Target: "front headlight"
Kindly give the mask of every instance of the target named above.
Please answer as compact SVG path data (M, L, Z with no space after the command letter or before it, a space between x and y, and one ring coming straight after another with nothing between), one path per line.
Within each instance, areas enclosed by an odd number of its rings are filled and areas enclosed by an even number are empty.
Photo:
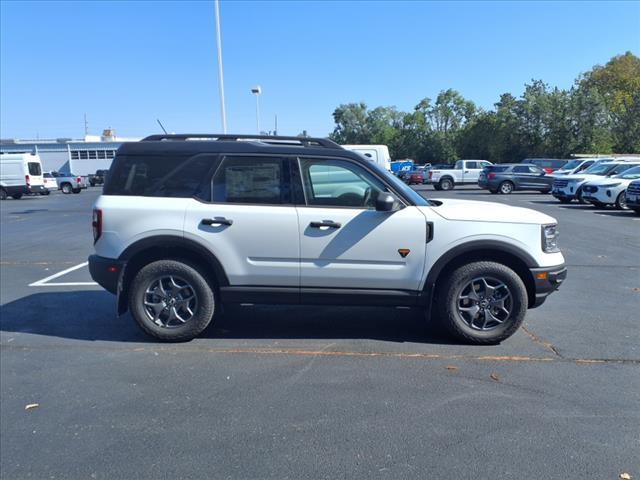
M542 250L547 253L552 253L559 252L558 242L559 232L556 223L551 225L542 225Z

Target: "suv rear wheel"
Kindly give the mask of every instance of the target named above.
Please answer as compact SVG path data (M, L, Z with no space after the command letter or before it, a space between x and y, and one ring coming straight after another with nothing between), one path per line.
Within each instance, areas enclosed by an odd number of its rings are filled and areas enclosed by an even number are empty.
M499 192L502 194L510 194L512 193L514 189L514 185L512 182L508 181L503 181L499 186Z
M436 306L439 320L448 331L459 340L476 344L495 344L508 338L519 328L524 319L528 303L526 288L519 276L512 270L503 264L492 262L476 262L457 268L447 277L438 292Z
M215 296L204 275L198 268L190 264L175 260L159 260L145 266L136 274L129 291L129 308L134 318L145 332L163 341L175 342L191 340L201 333L210 323L215 311Z

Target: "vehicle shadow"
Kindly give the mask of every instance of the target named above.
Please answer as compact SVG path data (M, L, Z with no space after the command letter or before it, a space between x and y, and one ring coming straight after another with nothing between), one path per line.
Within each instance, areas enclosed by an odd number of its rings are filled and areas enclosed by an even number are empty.
M339 307L267 306L244 307L232 305L226 306L210 327L199 338L242 339L367 339L397 342L410 342L434 344L458 344L433 324L425 320L422 311L374 307ZM0 307L0 331L32 334L79 340L97 341L154 343L153 339L142 332L128 313L118 318L115 313L115 297L106 292L92 290L36 293L5 304Z

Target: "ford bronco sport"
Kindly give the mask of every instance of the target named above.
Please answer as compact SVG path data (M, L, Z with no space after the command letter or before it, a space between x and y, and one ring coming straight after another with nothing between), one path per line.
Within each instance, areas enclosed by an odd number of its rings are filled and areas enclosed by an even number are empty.
M563 257L558 248L556 220L537 211L492 203L452 200L426 200L381 167L327 139L288 137L198 134L194 135L156 135L120 146L92 215L96 254L89 257L91 276L107 290L117 295L118 315L128 310L144 331L163 341L185 341L203 332L225 303L334 304L416 307L442 322L459 340L480 344L497 343L511 336L522 323L527 309L537 307L567 276Z

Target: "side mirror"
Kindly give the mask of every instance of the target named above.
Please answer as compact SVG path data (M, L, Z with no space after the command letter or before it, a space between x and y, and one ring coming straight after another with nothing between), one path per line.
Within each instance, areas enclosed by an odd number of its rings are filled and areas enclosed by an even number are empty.
M395 198L390 193L386 192L381 192L377 197L375 203L375 207L376 211L380 211L385 212L392 211L395 203Z

